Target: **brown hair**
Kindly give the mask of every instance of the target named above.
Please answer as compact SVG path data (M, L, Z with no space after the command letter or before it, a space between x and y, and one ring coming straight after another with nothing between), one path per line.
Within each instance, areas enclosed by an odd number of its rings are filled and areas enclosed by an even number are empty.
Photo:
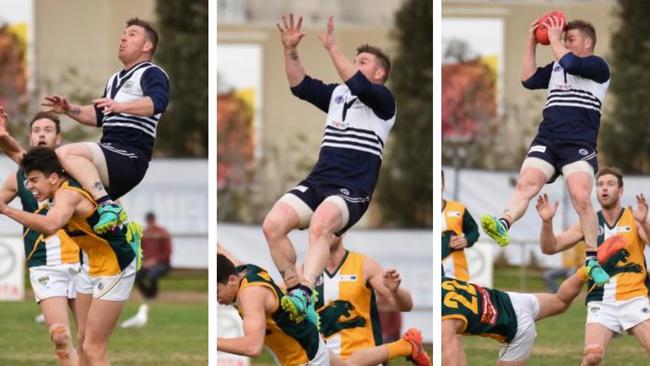
M593 42L592 48L595 48L597 38L595 29L592 24L583 20L573 20L568 23L565 27L565 31L576 29L580 31L584 35L592 40Z
M617 179L618 185L619 187L623 187L623 175L620 169L613 167L604 167L606 168L599 169L598 173L596 175L596 180L598 180L601 176L606 175L612 175L616 177Z
M33 125L35 121L42 119L47 119L52 121L55 125L55 130L57 134L61 133L60 122L60 121L57 115L51 112L47 112L41 111L34 116L30 122L30 130Z
M391 65L390 60L388 56L384 51L377 47L366 44L361 44L357 49L357 55L364 53L369 53L375 56L378 60L381 66L385 70L385 75L382 81L384 82L388 79L390 72Z
M157 48L159 37L157 32L150 23L141 19L135 17L130 19L126 23L127 27L135 25L144 28L146 38L151 42L153 46L151 52L152 58Z

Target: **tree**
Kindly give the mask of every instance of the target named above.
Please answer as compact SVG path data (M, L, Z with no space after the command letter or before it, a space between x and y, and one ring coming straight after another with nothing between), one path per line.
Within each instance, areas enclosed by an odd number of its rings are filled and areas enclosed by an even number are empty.
M647 120L650 113L650 87L650 73L646 70L650 62L650 50L648 43L647 35L650 31L650 24L647 20L650 15L650 2L627 0L619 0L620 27L613 36L611 43L612 47L611 72L611 96L615 101L614 109L604 122L600 134L602 151L605 156L605 161L610 162L620 168L626 173L650 173L650 125Z
M378 201L380 202L384 225L406 227L430 227L432 218L433 127L432 92L432 36L433 2L425 0L407 0L396 14L396 28L393 35L398 44L392 69L391 88L397 100L397 118L387 146L381 180L378 185Z
M207 157L208 147L208 0L167 1L159 0L156 8L160 41L156 59L167 72L170 77L170 103L166 112L160 122L157 131L158 135L155 152L178 157Z

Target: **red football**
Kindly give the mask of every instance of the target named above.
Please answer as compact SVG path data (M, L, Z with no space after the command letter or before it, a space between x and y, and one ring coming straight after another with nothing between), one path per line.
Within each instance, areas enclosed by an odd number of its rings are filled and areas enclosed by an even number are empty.
M538 21L538 25L535 31L535 38L537 42L543 45L549 45L550 43L548 36L548 31L545 25L546 20L550 17L555 16L558 21L566 23L566 19L564 14L560 11L550 11L542 16Z

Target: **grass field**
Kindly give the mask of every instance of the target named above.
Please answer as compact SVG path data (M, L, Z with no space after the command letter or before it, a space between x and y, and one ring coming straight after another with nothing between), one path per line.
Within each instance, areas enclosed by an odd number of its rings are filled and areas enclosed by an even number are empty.
M116 329L111 338L109 349L109 357L113 365L157 365L183 365L208 365L208 315L207 292L207 271L177 271L162 279L161 286L162 290L160 300L150 305L148 325L140 329ZM26 301L0 303L0 345L0 365L32 366L56 365L54 352L44 325L35 323L34 318L40 311L38 306L29 297ZM120 321L135 314L139 305L138 301L130 300L125 306Z
M583 294L575 300L572 306L566 313L537 322L537 330L538 336L528 363L529 366L551 366L580 365L584 344L584 328L586 316ZM650 364L647 357L635 337L631 336L616 337L609 345L605 359L604 365L638 366ZM497 342L487 338L471 336L473 337L463 337L463 343L468 359L468 365L491 365L495 364L500 346ZM514 268L495 269L495 287L500 289L511 288L519 290L518 269ZM526 291L544 291L544 286L539 271L532 270L527 273Z

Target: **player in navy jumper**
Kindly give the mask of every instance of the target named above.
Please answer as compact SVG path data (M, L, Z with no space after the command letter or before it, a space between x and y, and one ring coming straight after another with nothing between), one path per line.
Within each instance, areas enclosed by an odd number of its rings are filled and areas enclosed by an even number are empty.
M66 171L86 189L100 205L98 211L101 217L93 229L98 233L106 232L126 220L126 215L120 206L114 202L133 188L143 179L151 159L156 132L157 125L168 104L169 96L169 81L167 75L163 69L151 62L158 43L158 35L155 29L147 22L137 18L128 20L120 41L118 56L125 68L109 78L102 97L94 100L92 105L81 106L69 103L66 97L52 96L45 97L44 106L51 107L53 112L65 114L83 124L102 128L102 137L99 143L82 142L63 146L56 150L61 162Z
M507 229L525 213L531 199L538 194L545 183L551 183L560 173L564 176L572 203L579 217L587 251L587 265L593 267L589 274L597 285L604 285L610 278L595 259L598 226L596 213L591 203L591 194L594 183L594 175L598 168L596 145L603 101L610 82L610 72L607 63L601 58L593 54L596 41L595 29L587 22L576 20L565 25L563 20L550 17L546 24L555 61L537 69L535 59L536 43L534 31L539 24L533 23L529 31L528 47L523 59L522 84L527 89L548 89L547 101L543 111L543 121L523 163L517 185L501 217L485 215L480 220L485 232L502 246L507 245L510 239ZM561 37L564 32L564 43Z
M318 36L327 51L343 83L339 84L326 84L305 74L296 48L305 34L301 32L302 16L295 21L292 13L288 18L283 16L283 24L277 26L281 34L287 78L293 94L299 98L307 101L327 114L325 127L318 160L308 177L279 199L264 220L263 229L274 261L290 293L283 301L283 307L290 311L294 320L300 322L306 318L311 322L318 323L312 296L316 282L328 262L331 247L343 233L356 223L366 211L378 178L386 138L395 121L395 101L393 95L384 85L389 75L390 61L380 49L367 45L359 46L354 62L347 59L339 49L333 34L333 17L329 18L326 33ZM299 280L296 270L296 253L287 235L291 230L309 227L309 246L304 263L304 278Z

